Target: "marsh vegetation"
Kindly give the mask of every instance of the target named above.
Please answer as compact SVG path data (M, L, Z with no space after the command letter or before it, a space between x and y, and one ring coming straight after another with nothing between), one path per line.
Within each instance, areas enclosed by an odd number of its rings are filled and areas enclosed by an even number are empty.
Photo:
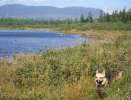
M0 99L3 100L95 100L99 99L96 92L95 79L95 73L97 69L105 69L106 71L110 70L116 72L120 70L124 71L122 79L116 81L112 81L110 87L105 87L106 94L103 100L130 100L131 98L131 39L131 25L130 21L124 22L119 21L117 22L81 23L68 23L48 24L41 26L41 25L37 27L37 25L31 26L26 27L21 25L14 28L22 28L24 29L28 28L47 29L72 33L76 33L94 36L98 38L89 44L84 44L77 46L73 48L69 48L60 50L49 50L48 52L37 55L16 55L13 62L9 63L4 59L0 61ZM14 27L15 26L9 26L10 28Z

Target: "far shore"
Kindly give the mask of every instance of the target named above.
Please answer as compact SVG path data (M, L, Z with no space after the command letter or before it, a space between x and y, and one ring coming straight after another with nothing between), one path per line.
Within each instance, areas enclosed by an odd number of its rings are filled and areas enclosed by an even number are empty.
M124 33L128 33L130 31L118 30L119 31L115 30L97 30L93 29L95 30L92 29L88 30L83 30L85 31L75 29L69 30L68 31L60 29L54 28L39 28L35 27L37 28L31 27L14 27L16 26L12 27L0 26L0 30L25 30L38 31L53 32L58 32L68 34L76 34L80 35L84 37L88 37L93 38L97 40L104 40L115 39L124 34Z

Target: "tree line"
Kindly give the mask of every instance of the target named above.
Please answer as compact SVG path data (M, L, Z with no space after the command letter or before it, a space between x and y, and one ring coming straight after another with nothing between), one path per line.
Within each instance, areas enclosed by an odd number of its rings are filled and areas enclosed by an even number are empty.
M105 13L103 14L102 12L99 17L100 18L94 18L91 16L85 17L82 15L81 14L80 21L80 22L84 23L88 22L92 23L93 22L126 22L131 21L131 9L127 10L124 9L120 11L116 10L111 13L113 14Z
M78 23L87 23L102 22L126 22L131 21L131 8L130 10L126 10L124 9L120 11L116 10L111 13L113 14L105 13L101 13L99 17L98 18L94 18L90 13L89 16L87 16L81 15L79 19L78 18L76 19L57 20L51 20L45 21L31 20L23 19L19 20L21 19L6 18L0 18L0 25L39 25L43 24L41 25L52 24L58 24L62 23L63 24Z
M127 10L123 9L122 11L118 11L116 10L112 12L114 13L111 14L107 13L103 15L101 15L98 19L99 22L119 22L117 21L126 22L131 21L131 9Z

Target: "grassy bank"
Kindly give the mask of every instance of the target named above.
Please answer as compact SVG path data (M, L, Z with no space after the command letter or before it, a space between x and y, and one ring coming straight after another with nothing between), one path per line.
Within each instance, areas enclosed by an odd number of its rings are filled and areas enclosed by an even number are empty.
M69 48L61 50L53 51L49 51L40 55L15 55L13 63L9 63L5 60L0 61L0 100L97 100L98 98L96 91L95 84L95 73L96 69L103 69L117 71L122 70L124 71L124 75L121 80L115 81L112 82L111 86L106 88L105 91L106 91L105 100L130 100L131 96L130 94L131 90L131 68L130 70L131 64L131 31L119 32L121 31L115 31L111 37L118 37L111 40L113 41L103 42L94 42L89 44L85 44L73 48ZM108 40L110 37L109 32L103 31L107 34ZM103 34L105 33L100 33Z
M131 22L125 22L127 23L119 22L101 22L85 23L79 23L81 22L74 23L76 22L72 23L74 22L68 23L60 22L56 22L52 23L54 22L46 23L48 22L34 23L36 22L28 23L24 24L23 22L19 22L18 24L11 22L6 24L2 24L1 22L0 27L0 29L27 29L42 30L47 29L52 30L68 32L74 30L79 31L77 30L81 31L96 30L105 30L112 31L110 30L116 31L120 31L120 30L124 31L127 30L125 31L129 30L127 31L131 30Z

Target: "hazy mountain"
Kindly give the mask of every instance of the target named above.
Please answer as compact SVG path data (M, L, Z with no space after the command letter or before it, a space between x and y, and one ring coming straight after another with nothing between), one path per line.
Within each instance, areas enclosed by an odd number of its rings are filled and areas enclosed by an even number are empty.
M78 18L83 14L85 16L91 16L95 17L100 16L98 15L105 13L102 10L93 8L76 7L69 7L61 8L46 6L28 6L16 4L11 4L13 5L8 5L0 6L0 17L7 18L7 17L10 18L28 19L30 19L44 20L51 19L62 19L71 18L75 19L73 18Z

